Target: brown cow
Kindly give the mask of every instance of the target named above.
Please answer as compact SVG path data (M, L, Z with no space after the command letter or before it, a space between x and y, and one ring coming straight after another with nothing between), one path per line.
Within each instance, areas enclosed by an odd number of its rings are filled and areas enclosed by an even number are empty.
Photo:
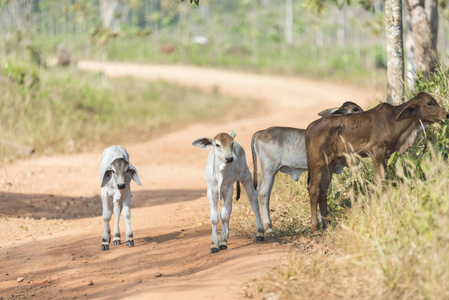
M330 116L317 120L310 124L306 130L306 147L308 166L308 188L311 202L312 222L312 231L318 230L319 226L317 218L317 207L319 203L324 229L327 224L327 192L329 187L331 172L337 165L349 166L346 158L348 154L356 154L362 157L373 157L374 178L378 181L383 177L387 159L395 151L402 153L412 146L419 133L428 126L449 116L445 110L439 106L435 99L429 94L422 92L410 100L400 106L393 106L384 102L370 110L359 114Z

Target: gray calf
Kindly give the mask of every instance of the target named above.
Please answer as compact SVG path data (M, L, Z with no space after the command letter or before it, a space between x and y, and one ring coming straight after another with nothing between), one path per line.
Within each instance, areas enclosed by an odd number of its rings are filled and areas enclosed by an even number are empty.
M101 182L101 196L103 208L104 231L102 237L101 251L109 250L109 244L111 240L109 222L112 216L112 207L115 215L115 226L113 236L114 245L120 245L121 241L120 239L119 218L121 213L126 225L126 238L127 246L134 246L133 234L131 228L130 221L131 217L130 208L130 201L132 196L130 186L131 179L140 186L141 184L136 168L129 162L129 156L125 148L121 146L112 146L104 150L101 161L101 168L100 172Z

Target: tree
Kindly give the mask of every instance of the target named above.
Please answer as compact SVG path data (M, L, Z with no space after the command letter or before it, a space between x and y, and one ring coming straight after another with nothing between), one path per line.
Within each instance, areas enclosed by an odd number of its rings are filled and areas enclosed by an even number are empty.
M413 52L416 68L427 76L431 73L435 71L437 63L437 53L438 21L438 0L407 0L407 4L410 17L411 34L412 34L414 50Z
M293 0L285 0L285 7L286 11L285 20L285 25L284 32L285 40L288 44L292 44L293 42Z
M387 102L393 104L399 104L403 102L405 97L404 82L404 62L403 39L402 12L402 0L387 0L385 4L385 19L387 55Z
M102 27L109 30L118 31L119 27L120 20L123 20L126 16L129 10L129 6L127 1L112 0L100 0L100 10L102 22Z

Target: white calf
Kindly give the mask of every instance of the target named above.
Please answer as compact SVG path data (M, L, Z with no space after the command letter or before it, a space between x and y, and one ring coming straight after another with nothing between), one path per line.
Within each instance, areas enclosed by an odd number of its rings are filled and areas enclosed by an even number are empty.
M220 133L214 138L200 138L192 142L192 145L202 149L207 149L211 146L213 146L208 156L206 167L207 195L210 203L210 219L212 228L211 253L215 253L221 250L227 249L227 242L229 234L229 222L232 209L233 184L237 180L237 193L239 196L239 181L244 185L250 204L255 214L257 227L256 237L256 241L263 241L264 237L264 230L262 225L257 197L257 193L251 182L251 174L248 168L243 148L234 139L236 132L232 130L230 134ZM220 214L222 222L222 230L219 242L218 240L217 231L217 225L219 221L219 217L217 209L217 199L223 200L223 207Z
M120 245L121 242L120 237L119 222L120 212L126 224L126 238L127 246L134 246L133 234L131 228L130 221L131 217L130 210L130 201L132 196L130 186L131 179L140 186L141 184L136 168L129 162L129 156L125 148L121 146L112 146L104 150L101 161L101 168L100 172L101 182L101 195L103 210L104 230L102 240L101 251L109 250L109 244L111 240L109 222L112 216L112 205L115 217L115 226L113 236L114 245Z

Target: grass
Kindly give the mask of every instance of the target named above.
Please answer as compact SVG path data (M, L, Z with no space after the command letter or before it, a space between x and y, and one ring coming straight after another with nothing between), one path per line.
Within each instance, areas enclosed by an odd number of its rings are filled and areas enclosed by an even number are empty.
M424 160L425 180L419 177L409 178L404 177L403 182L386 182L381 190L371 187L369 193L344 193L340 190L348 187L348 181L336 179L334 195L340 193L338 200L329 200L333 221L332 227L315 235L310 233L310 206L305 188L305 176L298 185L286 175L278 175L272 195L272 208L271 215L275 229L273 233L266 235L266 242L271 242L289 245L292 250L288 262L288 267L280 267L262 278L248 283L250 294L262 297L268 293L273 293L281 299L310 299L314 298L343 299L445 299L449 297L449 268L449 190L449 171L446 161L440 155ZM237 204L233 214L233 221L240 225L238 234L253 234L255 226L254 216L247 203ZM358 181L357 172L365 172L370 162L366 161L356 173L347 172L346 176L352 176L352 181ZM363 179L359 186L366 187L367 181Z
M258 47L257 52L243 46L238 47L226 45L218 47L214 45L199 45L195 44L179 45L175 42L167 42L175 48L174 53L166 54L159 52L158 43L142 43L141 39L121 38L108 43L108 56L110 60L125 61L136 61L148 63L178 63L221 67L273 74L298 75L320 78L325 77L329 79L342 80L364 85L385 84L386 72L384 65L385 57L379 57L378 51L366 48L356 52L355 49L331 46L322 48L305 45L284 47L280 48L276 45L268 44ZM134 45L129 48L122 45Z
M382 46L356 48L352 47L340 47L332 44L319 47L305 43L298 45L281 45L264 41L258 41L257 48L242 42L232 43L225 41L203 45L191 43L183 44L177 36L168 37L164 40L160 40L150 37L135 37L121 36L109 41L105 47L109 61L169 64L185 64L216 67L269 74L298 75L317 78L324 78L364 85L386 86L386 52ZM62 37L39 36L35 38L35 48L43 56L41 60L54 56L54 47L64 39L75 59L89 59L102 60L104 49L89 43L89 36L75 36L69 34L62 39ZM173 48L173 52L167 53L160 50L162 45L168 45Z
M196 121L200 118L206 120L223 117L222 111L238 119L242 111L253 111L255 106L252 101L222 96L216 92L206 93L199 90L185 88L162 82L145 82L129 79L112 80L103 86L101 75L78 72L60 68L48 70L42 68L39 72L39 85L30 88L25 84L20 84L0 74L0 104L2 108L0 112L0 125L4 140L34 147L37 154L67 153L87 150L93 147L103 147L107 145L147 140L161 131L179 127ZM0 158L4 163L21 156L16 150L5 143L0 143Z

